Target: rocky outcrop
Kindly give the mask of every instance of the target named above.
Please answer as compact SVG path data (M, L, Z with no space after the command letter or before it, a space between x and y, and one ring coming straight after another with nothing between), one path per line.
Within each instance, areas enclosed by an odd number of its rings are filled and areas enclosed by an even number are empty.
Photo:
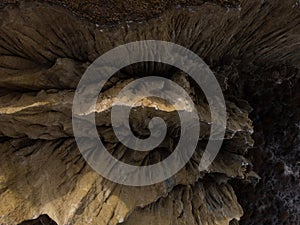
M298 101L300 45L300 3L296 1L198 1L168 1L164 2L148 1L125 2L103 1L100 5L93 1L1 1L0 8L0 224L36 224L43 220L59 224L124 224L128 225L153 224L165 225L174 224L238 224L243 214L241 224L295 224L299 223L299 199L292 198L299 195L299 120ZM219 81L226 98L227 114L227 125L225 139L218 156L207 170L199 172L198 166L210 133L211 117L207 103L199 87L182 72L163 64L147 62L123 68L106 83L97 103L95 111L98 133L114 157L127 163L137 165L149 165L162 160L175 149L180 131L178 115L168 103L155 98L148 98L138 102L130 117L132 129L138 137L150 135L146 128L150 117L158 116L168 123L168 136L155 151L147 152L135 152L123 146L116 137L111 126L110 115L112 104L116 96L123 87L134 79L150 75L158 75L173 80L187 91L195 103L201 119L201 130L196 151L192 158L182 170L165 182L145 187L130 187L108 181L90 168L80 154L73 136L72 125L72 106L75 89L84 71L97 57L116 46L132 41L156 39L174 42L188 48L203 58L210 66ZM275 209L276 213L266 216L269 209ZM89 88L96 88L91 81ZM281 176L285 181L279 185Z

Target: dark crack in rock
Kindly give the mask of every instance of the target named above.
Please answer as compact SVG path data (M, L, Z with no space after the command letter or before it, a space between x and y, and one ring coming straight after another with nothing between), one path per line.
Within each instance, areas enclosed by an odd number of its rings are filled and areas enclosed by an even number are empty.
M21 223L17 225L56 225L58 224L54 222L48 215L44 214L42 215L40 215L37 219L24 221Z

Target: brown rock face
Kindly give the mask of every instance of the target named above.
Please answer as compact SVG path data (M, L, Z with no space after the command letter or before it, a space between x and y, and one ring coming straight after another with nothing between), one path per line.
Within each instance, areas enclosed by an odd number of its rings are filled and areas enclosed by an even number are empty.
M0 224L6 225L21 224L49 224L141 225L145 224L166 225L281 224L300 224L299 176L300 172L299 139L300 114L299 109L300 29L300 2L295 0L281 1L277 0L231 1L158 1L154 0L144 1L53 1L2 1L0 6ZM107 148L114 157L129 164L143 166L153 164L164 159L173 152L180 137L180 120L173 106L161 99L149 97L137 102L129 118L131 128L135 135L142 138L149 135L148 124L150 119L157 116L163 119L168 126L167 136L157 148L150 152L138 152L127 148L117 139L111 125L110 115L113 102L122 88L135 79L151 75L168 78L184 88L195 103L200 118L201 130L196 151L185 167L172 177L158 184L142 187L132 187L111 182L98 174L86 163L77 147L72 128L72 105L76 87L84 72L93 61L107 51L117 46L136 40L162 40L177 43L196 53L209 65L219 82L226 99L227 115L227 124L224 142L218 155L208 169L200 172L198 167L210 134L211 114L206 100L199 86L182 71L161 63L143 62L123 68L106 83L93 111L99 135ZM92 81L87 88L96 89ZM144 83L144 88L150 87L152 83ZM87 129L85 136L91 135Z

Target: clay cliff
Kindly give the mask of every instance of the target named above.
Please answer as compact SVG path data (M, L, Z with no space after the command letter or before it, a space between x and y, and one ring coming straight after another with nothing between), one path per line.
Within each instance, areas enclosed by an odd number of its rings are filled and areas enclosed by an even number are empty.
M6 225L21 224L60 224L131 225L156 224L161 225L290 224L300 224L300 184L300 106L299 82L300 56L300 2L295 0L203 1L176 0L172 1L129 1L92 0L88 1L52 0L42 1L0 0L0 224ZM199 86L182 71L161 63L143 62L123 68L106 83L98 100L95 112L98 134L114 157L126 163L143 166L152 164L162 160L172 153L180 135L179 116L168 103L155 98L147 98L137 104L130 116L130 122L137 137L149 136L147 128L149 118L156 116L163 118L168 124L168 134L159 147L152 152L136 152L123 146L116 137L111 126L110 115L113 102L119 91L131 81L144 76L161 76L176 82L190 95L200 116L201 130L196 151L185 167L172 177L161 183L143 187L131 187L112 182L99 175L86 163L77 147L72 128L72 104L77 85L89 65L102 54L119 45L138 40L162 40L176 43L189 49L201 57L209 66L219 82L225 97L227 112L227 126L222 147L213 163L203 172L198 167L210 134L211 116L208 104ZM144 88L150 87L152 83L145 83ZM92 81L89 88L95 88Z

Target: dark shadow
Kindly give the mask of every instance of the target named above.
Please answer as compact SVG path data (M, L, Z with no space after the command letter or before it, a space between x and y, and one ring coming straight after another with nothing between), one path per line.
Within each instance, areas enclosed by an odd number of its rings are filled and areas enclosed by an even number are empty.
M37 219L29 220L24 221L18 224L19 225L57 225L57 223L51 219L48 215L44 214L42 215L40 215Z

